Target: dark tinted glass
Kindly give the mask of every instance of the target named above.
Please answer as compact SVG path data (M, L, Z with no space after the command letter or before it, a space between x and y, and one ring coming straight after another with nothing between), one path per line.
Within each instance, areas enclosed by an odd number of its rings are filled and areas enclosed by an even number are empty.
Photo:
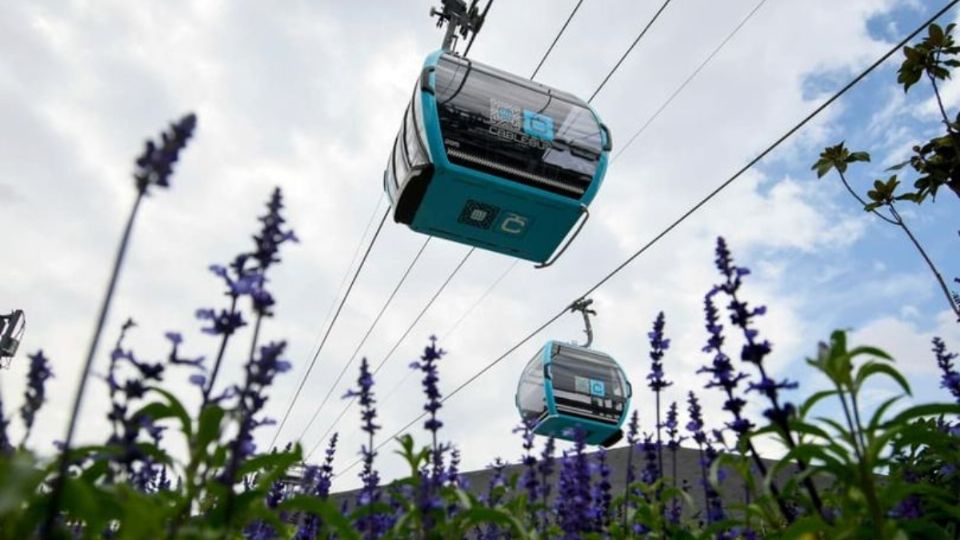
M450 161L545 190L574 198L581 198L595 174L601 152L601 138L599 125L589 109L567 94L555 91L488 67L444 55L437 64L435 84L439 118L443 140Z
M559 346L552 361L551 376L558 408L562 412L604 421L617 421L623 413L626 401L626 383L615 363L607 357L570 347Z

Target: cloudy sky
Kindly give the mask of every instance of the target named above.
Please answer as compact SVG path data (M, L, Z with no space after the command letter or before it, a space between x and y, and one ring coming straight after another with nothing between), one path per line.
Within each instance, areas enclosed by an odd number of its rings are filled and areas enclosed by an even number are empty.
M21 352L0 378L7 413L20 404L28 353L43 348L57 372L31 442L42 453L64 434L72 396L124 220L134 196L130 173L144 140L189 110L198 113L199 126L168 191L157 191L142 208L104 340L109 343L128 315L140 323L128 342L145 360L165 357L164 331L182 331L187 354L214 355L216 343L191 316L196 308L223 305L220 284L205 268L248 248L264 202L275 185L285 191L287 218L303 242L283 247L283 262L271 275L279 313L263 327L267 339L287 339L293 369L278 380L267 414L280 417L309 362L371 215L382 210L381 173L422 58L439 46L441 35L427 16L431 0L371 3L298 1L275 3L224 0L155 2L77 1L4 2L0 12L0 211L4 261L0 275L0 311L23 308L30 319ZM702 297L718 278L712 266L714 239L725 236L739 263L752 268L745 296L770 308L758 328L774 345L771 370L802 382L796 400L825 384L803 362L835 327L851 329L855 340L890 350L922 399L942 398L928 339L940 334L954 350L960 348L960 332L929 272L901 232L863 213L832 176L818 181L808 168L824 145L841 141L872 153L875 161L854 171L852 181L861 192L916 142L939 129L929 87L919 84L907 97L895 84L898 60L891 61L597 292L596 346L619 359L637 388L634 403L648 429L652 428L652 398L643 385L649 364L646 331L662 309L673 345L665 361L669 401L699 390L713 425L725 420L716 391L704 391ZM722 51L612 164L585 231L555 267L541 271L522 261L479 305L475 302L513 263L505 256L477 251L381 370L376 385L385 435L416 416L423 402L416 377L404 377L432 333L442 338L442 391L451 390L577 297L943 4L929 0L767 0ZM759 0L675 0L593 102L612 132L615 154ZM519 372L545 339L580 340L581 320L572 315L563 318L443 406L444 436L461 447L466 470L520 455L513 396ZM388 222L279 440L296 440L425 237ZM537 77L540 82L589 96L661 3L652 1L587 0ZM529 76L576 0L497 0L470 57L518 74ZM361 351L378 364L469 248L435 239ZM946 276L960 275L958 199L948 192L931 204L902 212ZM94 380L84 405L79 440L104 440L106 401L101 380ZM342 435L338 467L354 461L361 439L354 409L336 428ZM222 384L239 380L249 333L241 333L228 353ZM301 441L310 450L344 405L335 398ZM197 401L185 372L170 371L167 378L189 404ZM385 449L380 463L386 479L403 471L397 458ZM960 109L960 84L943 90L950 110ZM353 470L337 480L340 489L357 485ZM94 369L102 374L109 348L103 345ZM874 404L892 390L880 385L869 397ZM264 427L259 440L265 446L274 432Z

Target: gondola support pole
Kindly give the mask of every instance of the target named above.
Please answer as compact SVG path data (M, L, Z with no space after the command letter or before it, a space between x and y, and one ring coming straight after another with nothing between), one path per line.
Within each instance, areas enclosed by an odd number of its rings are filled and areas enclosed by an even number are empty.
M588 298L581 298L572 303L568 309L572 312L580 312L583 316L585 327L585 332L587 335L587 340L583 347L588 348L591 346L593 339L593 335L591 323L589 318L590 314L596 316L597 312L589 307L593 302L593 300Z
M465 39L470 35L478 33L483 24L487 9L481 14L477 6L477 0L472 0L468 8L466 0L442 0L442 8L431 8L430 15L437 18L437 26L440 27L446 24L446 30L442 44L442 50L453 53L459 36Z

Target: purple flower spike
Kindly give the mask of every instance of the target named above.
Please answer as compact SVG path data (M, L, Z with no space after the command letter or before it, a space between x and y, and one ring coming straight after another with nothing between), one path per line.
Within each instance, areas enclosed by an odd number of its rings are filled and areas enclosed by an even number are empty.
M736 266L724 240L721 236L717 241L716 256L716 265L726 280L716 288L724 293L731 299L727 307L732 325L741 329L745 342L741 350L741 360L756 366L761 379L759 383L749 385L748 391L756 390L764 394L770 401L771 407L765 411L764 415L785 431L794 408L790 403L780 403L779 394L780 390L795 389L798 383L786 380L776 381L767 374L764 364L765 358L771 353L772 347L768 340L758 340L758 331L751 327L753 319L766 313L766 309L763 305L752 309L746 302L741 300L738 294L742 284L742 277L750 274L749 270Z
M356 389L348 391L344 397L357 397L361 407L361 429L368 434L368 441L361 448L363 467L359 475L362 482L362 486L357 496L357 506L361 507L375 504L380 501L379 474L374 468L374 461L377 454L374 445L374 435L381 427L374 422L377 415L375 398L373 392L374 381L369 369L368 359L362 358ZM359 519L355 525L365 538L378 538L383 531L385 523L380 514L369 514Z
M24 402L21 408L20 413L26 429L25 440L33 426L36 414L45 402L45 389L46 381L53 376L51 365L41 350L29 356L30 366L27 377L27 387L24 394Z
M438 387L439 380L437 363L446 352L436 346L436 337L431 336L430 343L424 350L423 354L418 361L410 364L411 368L420 370L425 374L421 384L427 400L423 408L429 415L423 427L433 435L433 450L435 455L438 449L436 433L444 425L437 417L437 411L442 407L441 396Z
M286 220L282 217L280 211L284 208L281 188L275 188L270 200L267 204L268 210L267 214L259 218L262 224L261 232L253 237L257 247L252 257L259 262L259 268L264 274L268 267L279 261L279 245L285 242L295 242L299 241L292 230L286 230L282 228Z
M650 342L651 350L650 354L651 362L651 372L647 375L648 385L655 392L659 392L673 383L664 379L664 375L662 361L665 351L669 348L670 340L664 338L664 332L665 320L664 313L660 312L654 322L653 329L648 335Z
M161 138L162 142L158 145L152 141L147 141L143 152L135 161L137 169L134 174L135 183L139 192L147 195L149 186L169 187L169 178L172 173L173 164L177 161L181 152L192 135L195 128L197 119L195 114L190 113L171 125L170 130L162 133Z
M13 448L8 435L7 430L10 420L5 417L2 400L2 396L0 396L0 454L8 454L12 452Z
M585 452L584 431L578 428L574 432L575 447L572 454L568 452L564 452L561 462L561 468L559 482L559 491L554 506L560 527L565 533L565 538L578 538L580 533L594 531L594 524L591 492L590 487L591 473Z
M933 345L933 352L935 353L938 367L941 372L941 387L947 389L960 404L960 374L955 368L953 362L957 357L957 353L953 353L948 351L945 344L942 339L938 337L934 337L932 341Z

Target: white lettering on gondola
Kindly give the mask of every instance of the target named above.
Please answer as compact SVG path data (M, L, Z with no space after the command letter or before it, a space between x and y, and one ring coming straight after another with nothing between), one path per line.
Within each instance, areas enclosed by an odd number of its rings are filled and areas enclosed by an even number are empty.
M502 139L544 150L551 148L551 143L525 134L515 132L509 129L505 129L498 125L491 125L488 129L489 133Z
M501 231L514 235L523 233L527 225L527 218L511 212L507 216L501 223L500 226Z

